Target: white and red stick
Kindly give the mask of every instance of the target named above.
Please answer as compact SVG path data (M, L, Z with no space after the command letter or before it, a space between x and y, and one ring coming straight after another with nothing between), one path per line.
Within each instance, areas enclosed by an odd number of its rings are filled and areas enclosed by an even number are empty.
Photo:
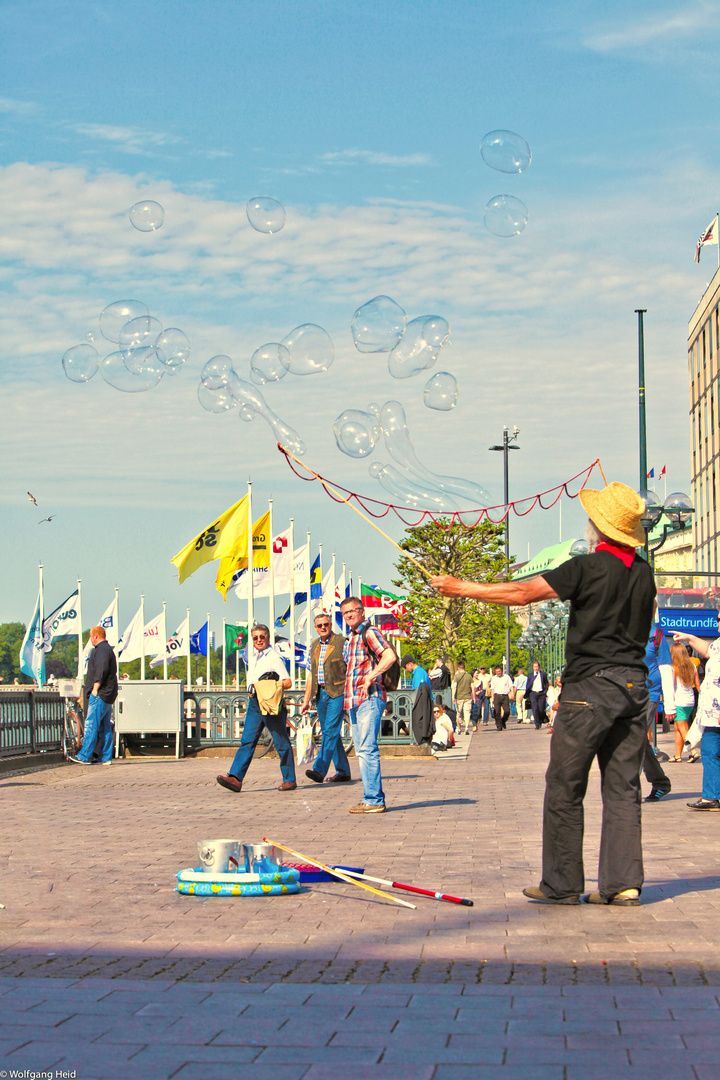
M455 897L450 895L420 888L410 885L369 876L365 874L360 875L350 870L344 869L342 873L352 877L356 877L389 887L407 891L430 897L437 900L459 904L465 906L475 906L472 900ZM332 873L336 872L332 869Z

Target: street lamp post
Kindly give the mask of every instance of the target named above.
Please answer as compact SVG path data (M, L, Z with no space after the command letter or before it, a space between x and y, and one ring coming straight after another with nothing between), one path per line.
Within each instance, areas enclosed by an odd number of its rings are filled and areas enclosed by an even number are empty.
M504 457L504 501L506 510L505 525L505 543L506 573L509 577L510 561L509 530L509 450L520 450L516 441L520 431L515 425L511 436L506 425L503 429L503 440L502 445L495 445L488 448L492 451L502 452ZM505 605L506 627L506 673L510 673L510 607Z
M639 399L639 459L640 489L645 489L647 481L647 449L646 424L645 375L644 346L644 327L643 316L648 309L635 309L638 319L638 367L639 373L638 377Z

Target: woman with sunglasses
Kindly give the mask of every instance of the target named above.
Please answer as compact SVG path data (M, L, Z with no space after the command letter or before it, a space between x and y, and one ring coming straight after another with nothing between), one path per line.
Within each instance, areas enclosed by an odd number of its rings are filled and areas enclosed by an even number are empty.
M698 811L720 811L720 639L710 640L683 633L673 633L674 641L687 642L699 656L706 659L705 677L701 685L695 721L696 727L702 732L701 749L703 772L702 795L697 801L687 804L690 809Z

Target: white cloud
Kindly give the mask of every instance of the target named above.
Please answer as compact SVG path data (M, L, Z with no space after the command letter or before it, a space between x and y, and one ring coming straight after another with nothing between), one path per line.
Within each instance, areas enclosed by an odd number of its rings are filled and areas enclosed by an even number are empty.
M629 22L611 29L592 32L585 37L584 44L589 48L600 53L633 50L652 53L656 49L664 50L667 45L676 50L678 39L697 38L701 42L710 35L714 36L720 24L720 4L711 0L704 3L695 3L671 10L657 11L647 18Z
M76 124L69 127L77 134L96 140L109 143L116 149L132 154L147 154L154 150L177 144L182 141L179 137L166 133L149 131L138 128L100 124Z
M328 152L320 156L319 160L329 165L339 165L362 164L387 166L404 168L432 164L431 158L426 154L419 153L404 155L393 155L381 152L358 149L347 149L342 151Z
M38 109L37 103L30 101L24 101L8 98L0 98L0 114L8 114L27 115L36 112Z

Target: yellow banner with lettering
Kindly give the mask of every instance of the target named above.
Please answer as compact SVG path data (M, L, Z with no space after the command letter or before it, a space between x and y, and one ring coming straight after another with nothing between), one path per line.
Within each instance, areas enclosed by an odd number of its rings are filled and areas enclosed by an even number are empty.
M248 505L248 495L230 508L189 543L171 560L178 570L180 584L203 564L232 555L236 558L243 554L247 563Z
M270 530L270 512L269 510L254 523L253 530L253 563L255 568L268 568L271 545ZM248 567L247 548L246 542L241 553L232 553L222 558L216 580L216 587L226 601L226 593L237 571Z

